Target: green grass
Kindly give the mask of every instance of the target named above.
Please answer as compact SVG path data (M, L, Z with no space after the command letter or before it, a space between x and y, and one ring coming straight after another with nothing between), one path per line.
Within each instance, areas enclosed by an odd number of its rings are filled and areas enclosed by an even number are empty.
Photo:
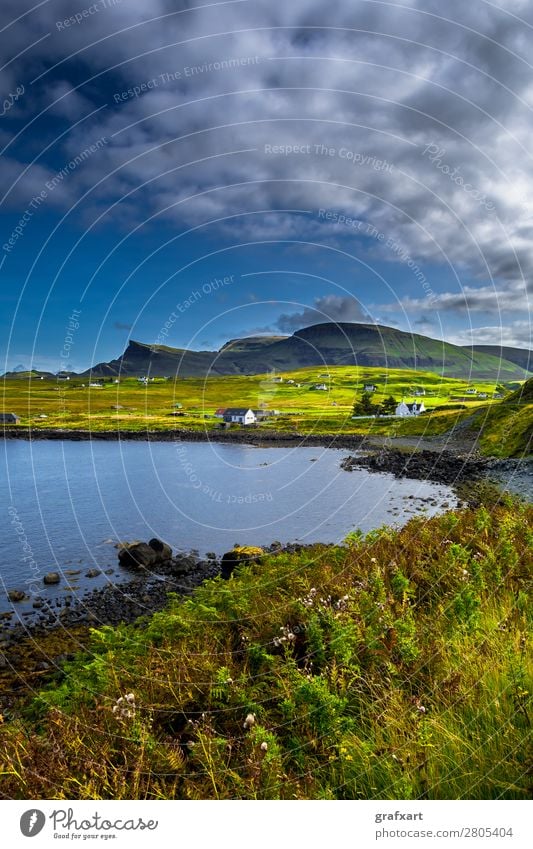
M187 378L174 381L160 379L143 387L135 378L124 378L118 385L108 381L102 388L83 387L81 379L61 382L42 380L4 380L1 388L3 409L20 415L22 424L36 429L56 428L98 431L161 431L178 429L215 431L220 424L213 414L218 407L267 405L281 414L259 425L264 432L315 434L363 434L393 438L435 436L453 432L458 425L467 423L469 416L476 413L465 433L473 438L483 425L487 427L479 443L483 451L501 456L519 456L527 450L533 407L528 392L511 394L509 403L492 400L496 383L446 378L431 373L401 369L338 367L321 368L316 367L281 373L283 384L274 383L268 375ZM423 401L429 412L412 419L351 419L354 400L361 397L365 383L375 383L379 388L371 397L377 405L390 395L410 402L417 399L413 393L418 387L426 391ZM488 399L481 400L465 394L468 387L488 395ZM175 403L182 403L179 417L170 416ZM327 382L328 392L314 390L314 384ZM508 389L521 386L514 382Z
M20 719L0 725L0 791L5 798L117 799L280 799L525 799L529 794L530 676L527 646L531 611L527 594L533 539L533 508L506 499L503 503L428 519L416 518L398 532L385 527L366 536L352 534L344 547L315 546L295 554L264 555L258 563L240 566L230 581L209 580L186 601L171 597L168 608L142 624L94 630L90 649L65 667L64 677L28 705ZM118 700L131 692L135 703L125 711Z
M399 369L384 372L380 369L345 367L331 367L327 369L328 378L319 377L326 372L321 368L304 369L283 373L284 383L276 384L267 376L217 376L205 378L187 378L174 381L159 380L144 387L133 378L123 379L120 384L106 383L103 389L84 388L80 379L61 382L42 380L4 380L2 387L2 405L4 410L18 412L23 423L38 427L58 426L75 427L90 425L96 429L109 424L143 428L149 425L172 428L183 421L169 417L173 403L181 402L189 420L188 425L206 415L212 415L218 407L244 405L256 408L262 403L291 416L344 420L351 415L354 400L361 395L366 381L376 383L379 387L372 400L378 404L391 393L396 399L414 400L413 389L419 386L431 394L423 398L428 409L435 410L447 405L458 405L455 396L463 396L469 385L463 380L443 379L431 373ZM475 382L469 386L491 394L495 388L494 382ZM315 391L311 387L318 382L327 382L329 392ZM481 403L473 395L471 400L460 402L473 410ZM113 411L111 406L119 404L125 409ZM38 419L41 413L47 414L48 419ZM355 421L350 427L359 427Z

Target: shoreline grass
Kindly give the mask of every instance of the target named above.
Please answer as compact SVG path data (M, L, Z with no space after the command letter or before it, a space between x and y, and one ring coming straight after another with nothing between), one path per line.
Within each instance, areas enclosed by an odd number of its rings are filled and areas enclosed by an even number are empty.
M94 630L90 649L65 666L62 677L27 705L23 717L0 726L1 795L5 798L102 799L106 798L385 799L523 799L530 793L530 669L527 648L532 616L528 598L533 542L533 507L503 496L498 503L426 519L414 518L402 529L381 528L366 535L351 534L344 546L314 546L298 551L266 555L238 569L231 581L209 580L187 600L171 597L167 609L136 625Z

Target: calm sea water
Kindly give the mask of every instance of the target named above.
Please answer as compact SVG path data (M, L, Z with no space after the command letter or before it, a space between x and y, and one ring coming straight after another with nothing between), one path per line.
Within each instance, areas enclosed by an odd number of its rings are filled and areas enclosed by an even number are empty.
M113 544L120 540L162 538L176 550L223 553L236 543L264 545L274 541L339 542L355 527L366 531L386 523L402 523L421 510L431 515L456 501L449 487L412 480L396 480L390 475L340 470L340 461L348 452L322 448L269 448L201 443L8 441L1 442L0 491L3 504L3 532L0 544L0 607L7 607L6 589L25 589L32 580L41 584L43 575L50 570L63 572L62 584L43 591L43 595L65 592L68 585L77 591L126 578L118 570L117 551ZM114 574L90 579L83 574L91 568L114 568ZM426 504L420 499L430 497L434 503Z

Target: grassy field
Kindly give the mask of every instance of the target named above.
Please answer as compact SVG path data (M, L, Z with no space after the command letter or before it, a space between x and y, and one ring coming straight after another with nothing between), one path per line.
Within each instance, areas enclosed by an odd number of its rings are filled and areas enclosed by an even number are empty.
M359 432L361 424L350 419L354 401L361 396L365 383L375 384L378 390L372 394L372 402L379 403L388 395L411 402L417 389L425 391L424 402L428 410L438 411L444 407L464 405L471 411L490 402L496 386L493 382L468 383L462 380L444 379L432 373L403 370L360 369L352 367L331 367L325 372L317 368L282 373L283 383L275 383L270 376L232 376L170 380L156 380L144 386L134 378L123 379L119 384L108 382L101 388L91 388L79 379L61 381L17 379L3 381L1 404L4 410L16 412L21 418L21 423L36 427L58 427L102 429L120 427L125 429L170 428L177 426L214 428L219 424L212 416L218 407L243 406L257 408L261 405L280 410L283 416L267 425L283 429L317 428L323 430L344 428L348 431ZM469 388L486 393L488 400L465 394ZM171 416L176 403L182 404L182 417ZM314 390L316 383L326 383L327 391Z
M459 379L444 379L432 373L400 369L384 372L380 369L337 366L322 370L316 367L281 373L282 382L275 382L271 375L210 377L173 380L156 379L144 386L134 378L104 382L100 388L90 387L77 378L69 381L14 379L2 381L0 409L19 414L22 424L38 428L81 429L95 431L157 431L178 429L215 431L220 425L214 415L216 408L229 406L264 407L278 410L280 414L260 424L264 432L316 434L361 434L386 437L421 437L455 433L458 426L470 438L481 432L480 446L482 451L500 456L518 456L526 450L533 425L533 406L530 399L516 401L513 408L492 398L497 387L494 382L469 382ZM366 384L375 384L377 389L372 395L372 402L378 404L391 395L397 400L423 400L428 412L416 418L352 419L353 401L360 399ZM506 384L504 396L517 388L519 383ZM468 388L486 394L486 399L467 393ZM317 383L326 383L327 391L315 390ZM425 392L424 396L415 396L416 390Z
M55 683L25 706L22 717L0 724L0 793L4 798L35 799L280 799L526 799L530 791L530 672L527 645L531 614L527 593L533 538L533 508L507 500L495 506L454 512L430 519L416 518L398 532L386 527L365 537L353 533L342 547L315 546L299 553L267 555L240 567L230 581L209 580L186 601L171 597L168 608L140 625L95 630L89 651L67 664Z

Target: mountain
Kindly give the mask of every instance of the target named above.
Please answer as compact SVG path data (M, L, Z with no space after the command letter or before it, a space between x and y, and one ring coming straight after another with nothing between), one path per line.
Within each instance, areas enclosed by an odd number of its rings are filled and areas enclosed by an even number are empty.
M276 342L290 338L286 336L252 336L244 338L231 340L223 345L220 351L225 352L231 351L232 353L241 352L255 352Z
M485 379L511 380L528 378L528 372L519 365L488 353L480 352L388 327L372 324L346 323L323 323L302 329L289 336L257 336L231 340L218 351L193 351L143 343L131 340L122 356L108 363L101 363L84 372L83 376L103 377L152 375L186 377L213 374L257 374L315 366L354 365L387 368L406 368L432 371L445 376Z
M21 370L17 368L12 371L6 372L0 379L35 380L42 378L48 380L54 379L55 375L51 372L35 370Z
M481 353L485 353L500 358L500 357L521 367L529 371L533 371L533 351L514 347L491 345L474 345L472 346L462 346L470 350Z

